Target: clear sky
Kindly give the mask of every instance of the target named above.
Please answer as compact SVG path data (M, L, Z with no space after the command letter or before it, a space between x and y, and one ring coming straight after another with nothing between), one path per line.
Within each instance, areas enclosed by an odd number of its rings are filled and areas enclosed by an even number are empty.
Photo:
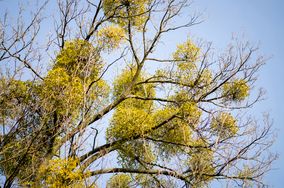
M261 102L253 108L255 114L259 114L263 112L269 112L274 122L273 128L277 131L278 137L271 151L279 153L279 158L274 164L273 169L266 177L266 181L275 188L279 188L283 187L284 169L284 129L283 125L284 119L283 99L284 95L284 22L284 0L195 0L192 10L203 12L203 17L205 21L201 24L193 27L190 31L190 35L209 41L213 42L215 47L222 48L230 41L232 34L244 34L248 40L256 43L259 42L261 52L268 57L272 57L262 69L259 75L259 79L257 85L265 88L267 92L266 96L266 100ZM11 9L17 4L18 0L2 0L0 3L0 12L2 17L4 9L2 8L4 4ZM179 35L169 38L173 43L183 40L189 33L180 33Z

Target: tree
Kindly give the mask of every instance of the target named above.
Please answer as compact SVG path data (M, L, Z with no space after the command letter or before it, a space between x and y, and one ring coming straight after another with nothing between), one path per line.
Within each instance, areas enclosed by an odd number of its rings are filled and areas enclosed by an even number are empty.
M270 168L270 164L276 157L267 150L273 142L270 123L267 117L261 122L250 116L246 115L251 107L263 97L262 89L258 92L253 89L257 78L256 74L265 61L264 57L256 55L257 48L247 42L233 41L222 55L216 55L211 43L195 42L191 37L177 46L175 51L162 57L156 55L156 51L162 48L163 37L169 33L188 28L200 22L200 17L196 14L179 19L192 3L187 0L100 0L95 2L79 0L58 0L59 11L54 15L53 23L55 30L48 38L47 44L43 42L40 28L51 21L42 14L50 2L42 3L31 16L29 24L23 21L23 17L27 20L27 15L20 11L18 20L14 25L9 23L7 13L1 21L0 36L0 59L1 63L0 94L1 135L0 168L6 179L4 187L11 187L14 183L21 186L44 187L96 187L97 180L104 179L109 187L204 187L213 182L226 182L229 187L234 185L248 187L255 185L264 186L262 178ZM103 162L109 158L117 158L107 165ZM112 174L108 182L105 174Z

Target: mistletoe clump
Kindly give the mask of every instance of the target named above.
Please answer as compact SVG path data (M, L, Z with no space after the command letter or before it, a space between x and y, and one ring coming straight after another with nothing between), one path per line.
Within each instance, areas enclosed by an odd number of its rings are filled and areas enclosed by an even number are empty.
M237 123L234 117L229 113L225 112L221 112L217 117L213 118L212 122L211 123L211 127L213 132L222 138L226 138L232 136L233 136L237 133L239 129L237 125Z
M223 89L223 94L226 98L227 100L236 101L240 101L244 100L248 95L249 97L249 92L250 88L246 82L246 81L242 79L238 79L231 82L224 84Z
M106 0L104 1L103 2L103 7L104 11L107 16L112 17L112 22L116 23L124 28L128 28L128 24L130 21L131 26L134 27L139 30L143 29L143 22L144 24L147 18L148 6L152 0Z

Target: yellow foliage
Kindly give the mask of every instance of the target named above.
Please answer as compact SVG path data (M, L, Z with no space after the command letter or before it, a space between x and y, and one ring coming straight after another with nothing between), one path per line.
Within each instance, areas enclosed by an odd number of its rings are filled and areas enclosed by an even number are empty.
M130 175L126 174L118 174L113 176L112 176L108 182L107 184L107 188L130 188L131 179Z
M112 18L111 21L118 24L124 28L127 28L128 24L128 22L130 22L132 26L140 30L143 28L143 23L146 21L147 17L147 10L148 6L152 0L104 0L103 2L103 6L104 12L107 16L111 17L113 16L116 18Z
M103 66L100 59L98 52L92 44L84 40L77 39L75 40L67 41L64 47L56 57L56 62L53 67L48 73L43 82L41 95L43 99L44 103L44 108L50 112L55 110L60 115L68 115L72 114L77 115L79 110L78 106L82 103L84 95L90 83L98 79L99 74ZM93 84L88 93L88 98L86 99L97 100L99 96L105 96L109 93L109 88L104 80L99 80Z
M130 69L124 69L114 82L114 96L117 97L121 95L129 85L132 81L135 75L136 67L132 65ZM142 97L148 97L152 96L152 98L155 94L154 85L150 84L145 84L147 85L140 84L142 85L135 85L132 89L128 94L131 94L136 95ZM144 77L145 77L142 72L138 77L136 82L139 82L144 81Z
M197 61L200 52L200 48L198 48L189 38L185 43L177 45L177 50L176 50L173 55L173 59L177 61L179 69L183 70L188 69L193 69L191 68L195 66L194 65L193 63Z
M200 110L197 107L195 103L191 102L186 102L180 106L182 107L168 107L164 109L158 110L154 115L154 122L157 124L164 121L173 115L177 114L184 118L180 119L176 118L171 121L160 127L152 133L153 137L160 140L166 141L166 143L161 142L159 145L159 149L163 152L167 154L175 154L183 150L182 148L192 144L192 129L199 121L201 114ZM174 148L173 145L174 144L177 144ZM169 145L168 143L173 143Z
M78 166L79 160L76 158L63 159L57 158L58 159L53 159L42 165L39 169L38 177L38 182L36 182L37 184L44 185L44 187L56 188L71 187L84 187L84 179L88 176L88 172L83 173L81 170L76 168Z
M107 139L110 141L122 139L128 139L132 138L136 136L146 136L156 124L154 121L152 114L153 108L153 101L147 101L134 99L130 98L122 102L116 109L112 118L110 126L107 131ZM134 95L142 97L154 97L155 93L155 90L152 84L146 85L139 85L133 86L132 90L126 91L133 79L135 70L134 72L133 69L128 70L126 69L122 71L122 73L114 82L114 96L119 97L122 93L126 92L126 95ZM138 162L134 160L136 155L145 161L150 162L156 159L153 154L150 146L144 143L137 141L131 141L131 142L123 144L121 148L118 149L118 151L121 163L125 165L134 165ZM144 80L143 79L143 75L141 75L137 78L137 82Z
M211 123L211 128L213 133L216 134L222 138L226 138L232 136L233 136L237 133L239 129L237 125L237 123L235 119L230 113L222 112L216 117L214 118L213 119Z
M159 124L163 122L171 117L177 113L178 113L178 109L176 108L170 107L166 107L162 109L160 109L155 111L155 113L153 113L153 117L156 124Z
M64 68L69 76L77 76L81 79L85 79L88 78L92 80L94 80L98 75L98 74L102 68L102 64L100 60L100 57L97 50L88 42L84 40L78 39L70 41L66 42L64 47L57 56L56 59L56 64L55 62L54 68Z
M22 158L22 155L25 155L25 162L26 163L22 164L22 169L19 170L19 174L17 177L19 183L22 184L25 179L30 176L30 175L35 167L37 167L39 161L37 157L39 157L36 155L40 155L40 150L36 153L31 154L29 153L25 153L26 151L22 149L25 147L28 140L26 139L18 139L12 138L16 140L7 144L3 147L1 149L1 172L5 172L5 175L8 177L12 175L19 162ZM13 156L12 158L10 157Z
M107 49L111 50L119 47L119 46L124 39L125 37L125 33L124 29L119 26L111 25L112 26L105 27L98 31L98 40L100 45L103 49Z
M205 92L206 88L203 86L206 86L211 82L212 78L212 74L210 70L208 69L201 70L197 63L196 62L198 61L200 52L200 48L195 45L189 38L185 43L181 44L178 45L176 50L173 54L173 59L177 65L177 67L173 74L171 71L169 75L174 75L178 81L182 85L180 86L185 85L188 87L195 88L193 87L199 86L199 89L195 90L194 89L194 94L196 97L201 94ZM185 95L188 96L188 94Z
M115 97L119 97L123 93L127 95L135 95L141 97L154 97L155 95L155 88L153 84L148 84L144 85L144 84L139 85L135 85L128 91L126 91L132 81L134 77L135 71L135 67L131 67L130 69L124 69L114 82L114 89L113 94ZM120 106L131 107L133 107L151 111L151 110L153 106L153 101L151 100L147 100L127 99L120 104ZM144 76L142 72L138 77L136 82L140 82L144 80Z
M140 183L138 184L143 188L150 188L154 187L154 184L153 179L150 175L138 174L135 176L135 180Z
M154 124L153 119L150 114L145 111L146 110L131 107L127 108L123 106L119 106L116 110L111 121L111 126L108 128L107 133L107 138L112 140L113 139L115 140L123 138L130 138L134 136L140 135L144 135L144 133L152 128Z
M27 82L19 80L15 80L13 79L8 81L7 79L3 78L4 79L0 79L0 89L1 93L0 98L0 115L3 117L9 116L7 117L13 118L19 114L21 110L19 107L19 104L24 104L28 103L31 98L29 90L32 88L31 83L27 81Z
M184 122L180 120L172 120L170 123L166 124L158 129L152 133L152 136L157 139L160 140L164 141L164 143L162 142L158 144L159 146L159 150L167 156L171 154L176 154L184 150L181 149L183 148L191 143L192 136L192 132L189 126ZM173 144L168 144L171 143Z
M209 86L212 81L212 73L210 69L204 69L204 71L200 74L198 79L198 83L203 86Z
M193 127L199 123L200 115L201 117L201 112L198 108L196 103L192 102L185 102L185 103L181 105L180 110L180 114L187 119L187 123L189 123L189 125Z
M190 166L190 172L194 179L193 180L193 187L197 187L195 188L201 187L208 182L213 179L210 175L212 175L215 173L215 169L213 165L213 152L209 149L202 149L192 154L188 162L189 168Z
M107 99L107 97L110 91L110 87L109 86L105 80L102 79L93 84L88 93L88 98L90 98L92 103L93 102L96 100L105 99L103 100ZM87 84L89 84L88 82Z
M157 159L155 154L153 152L153 147L147 142L138 140L134 140L127 143L123 144L120 146L119 147L118 153L119 157L119 162L122 166L127 167L135 168L139 168L141 165L137 160L137 158L145 163L152 163Z
M182 90L174 95L169 97L169 99L174 101L178 104L171 105L168 107L175 109L180 116L185 120L193 127L199 123L199 120L202 113L200 109L198 108L197 103L193 102L191 97L189 93L185 90Z
M250 87L248 85L245 80L241 79L237 79L232 82L225 83L223 87L223 96L225 96L227 100L240 101L244 100L249 94Z
M250 88L249 84L255 72L263 62L258 62L254 65L244 65L252 75L248 78L224 80L224 77L245 74L247 70L232 70L239 65L233 61L222 67L222 63L236 57L235 52L240 52L237 57L249 59L251 50L247 53L247 45L242 49L236 51L233 46L229 48L228 53L220 57L220 70L209 62L210 55L203 54L200 48L189 39L177 47L171 58L153 59L158 57L153 53L160 42L160 34L190 25L175 26L174 17L182 13L181 7L188 5L186 1L120 0L103 0L98 2L97 13L92 23L83 23L82 33L89 29L97 33L96 46L86 40L78 39L66 41L64 47L58 52L53 66L43 79L36 78L36 84L26 81L0 79L0 115L3 121L0 123L4 133L0 135L0 171L7 177L15 178L15 182L20 184L26 179L28 185L36 187L84 187L84 180L90 178L91 173L82 171L79 166L92 167L101 162L113 152L117 154L122 166L131 166L130 170L156 170L145 175L120 174L112 176L107 184L107 188L127 188L133 186L148 186L155 185L145 183L153 176L158 183L161 174L161 182L166 179L164 175L168 175L170 180L176 178L179 185L180 180L192 182L193 187L200 187L219 176L211 177L216 169L229 160L231 156L222 156L227 149L219 139L238 136L239 127L233 115L224 111L222 98L228 101L243 101L249 94ZM113 83L112 98L108 97L109 89L106 82L98 77L108 75L111 63L104 67L100 53L119 48L124 41L129 40L130 34L137 43L137 54L130 49L128 54L118 61L130 62L136 54L142 61L123 70ZM95 148L99 128L95 135L87 134L92 126L100 125L100 118L106 118L107 129L105 133L107 141ZM66 8L66 15L71 21L77 16L83 20L89 15L89 9L77 15L76 3L59 4ZM19 54L25 53L29 55L29 48L17 51L17 44L22 41L15 40L16 47L12 45L6 51L16 51L14 55L4 52L3 61L21 61ZM150 28L155 30L157 25L157 33L135 33L141 31L150 13L157 16L160 21L149 19ZM245 166L241 172L234 174L236 178L244 179L253 174L253 169ZM153 69L158 69L154 75L146 75L144 71L147 62L157 62ZM112 173L118 170L100 169L97 165L92 174L99 178L105 173ZM37 75L27 61L23 65L15 67L15 76L23 67ZM81 158L56 159L53 157L68 153L69 148L71 153ZM222 175L229 179L233 172L238 172L239 163ZM93 148L83 148L83 143L87 143L90 139L94 139ZM211 119L211 113L220 109L219 114ZM133 33L126 33L129 26L133 29ZM184 164L190 168L183 174ZM176 159L181 159L180 163L175 167ZM168 174L158 172L162 170L168 170ZM225 82L219 90L218 87L220 82ZM151 13L147 12L152 2ZM207 60L201 63L201 56ZM143 41L139 50L139 40ZM233 144L238 138L228 142ZM169 154L167 158L159 154ZM243 45L238 43L237 47L241 48ZM253 162L257 166L257 157ZM108 120L109 114L114 115ZM243 142L236 142L237 146ZM26 43L27 47L33 44ZM165 160L170 159L166 165ZM244 134L238 137L248 136ZM103 12L99 12L101 7ZM26 38L23 34L22 39Z
M173 121L158 131L161 131L162 129L162 133L160 133L159 138L162 138L162 140L167 141L173 143L187 145L190 143L192 138L191 139L192 132L188 124L180 120L175 120ZM169 145L169 147L174 147L172 146L174 145ZM170 149L172 149L171 148L167 148Z
M70 113L74 113L78 110L74 110L79 106L83 99L83 93L84 95L83 86L81 80L77 77L72 77L67 74L66 69L60 68L56 68L49 71L48 74L44 80L43 86L42 95L43 100L48 100L48 103L45 104L45 109L48 111L52 110L56 110L58 114L63 115L67 115Z

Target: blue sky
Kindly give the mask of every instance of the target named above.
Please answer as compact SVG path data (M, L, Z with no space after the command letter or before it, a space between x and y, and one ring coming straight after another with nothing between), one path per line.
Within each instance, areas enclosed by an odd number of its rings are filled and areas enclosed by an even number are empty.
M259 74L259 80L256 85L265 88L267 92L266 96L266 100L259 103L253 108L254 114L260 114L263 112L269 112L274 122L273 128L277 131L278 136L274 145L272 151L279 154L279 158L273 165L273 169L266 177L266 181L275 188L281 188L284 176L284 136L284 130L283 126L284 118L284 110L282 106L284 94L284 86L280 83L284 82L284 20L284 0L195 0L191 10L195 10L203 13L204 22L190 29L190 35L209 41L213 41L215 48L224 48L226 44L230 41L232 34L244 34L246 39L252 42L259 43L261 53L270 58L266 65L262 68ZM17 4L18 0L5 0L0 2L0 9L1 17L4 10L2 7L8 7L11 9ZM188 33L184 32L176 36L168 38L173 43L179 42L185 39Z

